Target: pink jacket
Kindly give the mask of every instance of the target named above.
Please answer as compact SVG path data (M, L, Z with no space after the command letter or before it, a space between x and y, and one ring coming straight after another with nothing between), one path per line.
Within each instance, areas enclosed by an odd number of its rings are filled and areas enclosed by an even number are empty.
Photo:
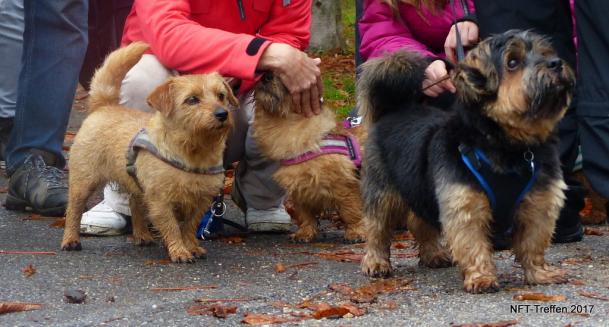
M399 7L399 17L394 17L392 10L388 5L380 0L365 0L364 7L364 12L359 22L361 41L360 52L365 61L369 58L378 57L386 53L391 53L401 49L406 49L417 52L425 56L436 58L444 58L444 42L454 21L452 9L449 2L443 10L434 15L428 9L423 9L419 12L414 6L400 2ZM463 10L460 5L461 1L455 0L457 19L464 16ZM473 0L466 0L470 13L474 12Z

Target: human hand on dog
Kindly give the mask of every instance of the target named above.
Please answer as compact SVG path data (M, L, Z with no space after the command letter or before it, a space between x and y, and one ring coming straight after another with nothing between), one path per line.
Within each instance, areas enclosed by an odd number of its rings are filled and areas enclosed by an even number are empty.
M273 43L267 47L260 60L257 68L260 70L270 70L278 76L291 94L294 105L294 111L308 117L321 113L321 103L320 98L323 93L320 68L321 59L317 58L309 58L307 54L289 45L281 43Z
M440 60L436 60L429 64L425 71L425 78L422 83L422 88L424 94L430 97L436 97L447 90L452 93L456 93L456 89L450 78L445 78L448 74L445 61ZM444 79L444 82L436 83L441 80Z
M464 21L456 24L458 26L460 34L462 44L464 48L471 47L477 43L479 39L479 29L477 24L473 22L469 21ZM447 59L453 63L457 62L456 54L457 40L455 25L453 24L445 41L445 45L444 46Z

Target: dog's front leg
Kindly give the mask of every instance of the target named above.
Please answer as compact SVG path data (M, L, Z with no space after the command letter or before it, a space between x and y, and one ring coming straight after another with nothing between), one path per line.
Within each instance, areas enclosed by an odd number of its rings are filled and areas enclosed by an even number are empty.
M549 247L556 222L565 199L563 191L567 187L562 180L557 180L542 190L532 190L523 200L516 215L517 227L513 243L513 248L516 260L520 262L524 269L526 282L530 284L540 284L563 283L567 281L566 273L562 270L547 264L544 257L545 250Z
M155 198L148 198L146 202L149 204L149 216L155 228L158 229L161 234L170 257L173 262L184 263L190 263L194 262L194 257L183 242L181 229L174 211L173 204L165 201L162 199L157 197Z
M145 216L145 208L143 200L141 195L136 194L132 194L129 199L129 204L131 213L132 221L132 225L134 244L140 246L147 246L153 244L154 238L151 233L148 227L148 221Z
M197 208L185 209L183 211L184 217L184 221L182 225L182 238L185 245L190 252L197 258L204 258L208 252L205 248L201 247L199 241L196 237L196 231L201 218L205 213L207 206L202 207L204 208L195 207ZM211 199L207 199L201 203L208 203L211 205L212 201Z
M496 275L496 269L492 256L493 249L489 236L489 229L492 219L492 212L486 195L463 184L452 184L440 185L437 191L440 210L440 218L445 236L454 261L458 264L464 279L464 287L467 292L473 293L496 292L499 288Z

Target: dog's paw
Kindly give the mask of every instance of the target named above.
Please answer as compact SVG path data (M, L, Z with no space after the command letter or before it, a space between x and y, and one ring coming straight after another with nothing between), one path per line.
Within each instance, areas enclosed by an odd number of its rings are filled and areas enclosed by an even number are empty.
M61 246L61 250L66 251L78 251L82 250L82 246L80 242L81 241L64 241Z
M170 257L172 262L177 263L191 263L195 262L195 257L188 251L184 250L182 251L175 251L172 253L170 253Z
M392 272L391 264L389 260L384 260L377 257L369 256L371 255L366 254L362 261L362 272L366 275L370 277L377 278L386 278L391 276Z
M290 239L294 242L303 243L309 243L315 239L316 235L316 233L306 230L300 229L294 233L290 235Z
M568 277L566 271L549 265L547 263L542 266L536 267L525 270L525 279L528 284L560 284L568 282Z
M135 237L135 235L133 239L134 245L143 247L148 246L150 246L154 244L154 240L151 236L151 238L141 237Z
M499 291L499 285L497 281L497 277L493 275L480 275L470 278L466 278L464 282L464 287L465 291L475 294L486 293L493 293Z
M362 233L358 233L360 232L346 230L345 233L344 238L344 242L348 244L363 243L365 242L365 235Z
M448 251L439 251L433 254L421 255L420 258L419 265L431 268L445 268L449 267L454 266L454 262L452 260L451 256Z
M190 251L195 258L205 258L207 254L207 250L205 248L198 246L197 247L191 248Z

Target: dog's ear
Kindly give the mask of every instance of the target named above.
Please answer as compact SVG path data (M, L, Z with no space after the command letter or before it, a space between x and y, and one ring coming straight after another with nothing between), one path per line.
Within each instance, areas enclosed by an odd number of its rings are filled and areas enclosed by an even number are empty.
M239 106L239 102L237 98L236 98L234 94L233 89L230 85L225 79L223 82L227 92L227 97L229 102L232 106L237 107Z
M172 113L174 106L172 87L173 81L170 79L165 82L159 86L148 96L147 101L148 105L154 109L162 113L166 118Z
M499 75L492 63L484 60L470 60L470 61L459 64L456 75L454 78L454 82L462 102L468 103L476 103L481 101L484 97L496 95L499 87ZM472 61L476 64L472 65Z

